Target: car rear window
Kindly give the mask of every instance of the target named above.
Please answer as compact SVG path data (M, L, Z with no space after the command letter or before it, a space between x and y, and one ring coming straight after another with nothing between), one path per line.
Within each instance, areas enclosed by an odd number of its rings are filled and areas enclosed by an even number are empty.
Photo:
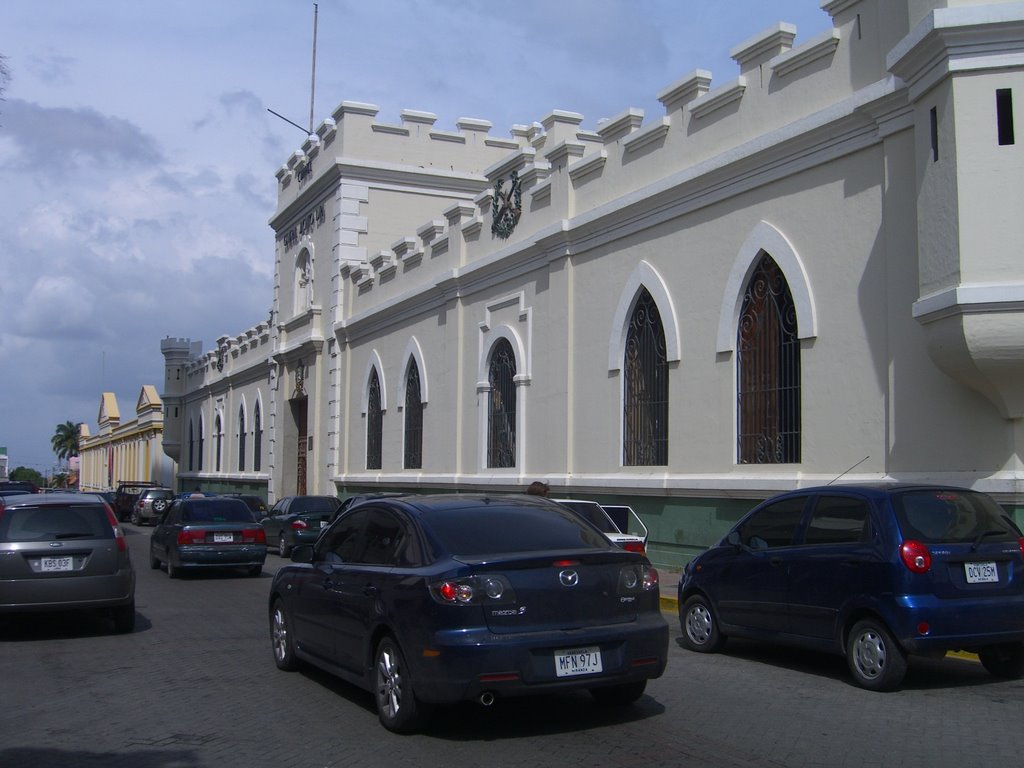
M187 523L213 523L256 522L252 512L244 503L234 500L219 502L212 502L197 504L188 504L182 512L182 522Z
M584 523L571 511L554 506L547 508L490 506L431 510L423 515L424 522L434 534L441 546L451 555L474 556L496 554L596 548L605 549L609 547L609 541L597 531Z
M959 543L989 541L1012 541L1020 537L1020 533L1001 507L990 497L981 493L943 489L912 491L894 496L893 503L899 525L905 537L917 539L927 543Z
M338 507L340 502L330 497L320 498L314 497L296 499L288 511L294 514L303 514L313 512L334 512Z
M54 506L22 506L0 510L0 542L53 541L57 540L114 538L114 531L103 503L92 505Z

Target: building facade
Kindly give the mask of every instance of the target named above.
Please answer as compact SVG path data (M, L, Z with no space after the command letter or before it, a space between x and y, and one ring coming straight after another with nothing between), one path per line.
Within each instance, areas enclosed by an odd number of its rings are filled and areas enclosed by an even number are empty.
M97 417L97 434L92 435L87 423L80 424L78 485L81 491L100 491L116 489L118 483L124 481L139 481L154 482L167 487L175 487L176 463L163 452L164 419L161 399L154 385L144 385L137 398L134 419L122 423L116 395L110 392L103 392Z
M739 72L719 82L699 68L658 93L665 114L649 117L633 107L586 130L582 114L559 110L496 139L485 120L459 119L456 131L437 130L431 113L404 111L400 125L378 123L375 106L345 100L278 171L273 311L266 322L204 350L191 339L165 339L165 452L181 464L179 486L264 492L271 501L289 493L348 493L368 489L519 491L537 478L552 484L553 493L633 505L651 530L650 554L659 565L679 565L714 540L754 502L775 492L840 479L945 482L989 491L1019 516L1024 508L1024 268L1020 206L1024 159L1013 129L1024 121L1024 3L962 0L824 0L833 28L797 45L795 27L782 22L731 49Z

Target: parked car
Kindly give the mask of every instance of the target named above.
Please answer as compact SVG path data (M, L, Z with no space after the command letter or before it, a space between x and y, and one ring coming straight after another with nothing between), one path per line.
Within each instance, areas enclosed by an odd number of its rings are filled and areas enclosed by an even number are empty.
M595 525L615 544L627 550L645 554L648 535L646 527L629 506L615 506L616 514L622 522L621 527L604 506L594 501L574 499L556 499L557 503L561 504ZM629 525L634 525L634 532L629 532Z
M27 494L0 496L0 612L83 609L100 610L111 616L116 632L132 632L135 621L135 576L123 532L109 507L90 494Z
M230 498L238 498L244 502L254 514L258 521L267 514L267 506L265 500L259 496L247 494L223 494L223 496Z
M160 487L159 483L144 481L123 481L118 483L115 493L113 508L115 515L119 522L127 522L130 518L138 498L142 491L148 488Z
M174 498L174 491L168 488L146 488L139 493L130 516L130 522L136 525L147 525L154 524L162 515Z
M150 538L150 567L157 569L164 565L170 578L176 578L185 570L209 568L243 567L254 577L261 574L267 551L264 531L244 502L237 499L221 497L200 497L174 500L156 526Z
M713 652L731 635L796 645L844 655L854 680L864 688L883 691L897 688L905 675L908 654L941 655L950 650L976 651L986 669L996 676L1018 678L1024 675L1024 539L1014 522L990 496L966 489L929 486L896 485L850 486L808 488L778 496L752 509L723 540L687 564L678 588L683 643L693 651Z
M663 674L668 652L668 629L659 607L658 574L644 556L614 547L598 528L551 500L527 495L496 496L454 495L383 497L354 505L328 528L314 545L300 544L274 578L268 603L274 661L280 669L292 670L303 660L374 693L380 723L389 730L403 733L417 728L431 705L473 700L488 706L498 697L586 689L602 704L629 705L643 694L647 681Z
M301 543L313 543L334 518L342 504L337 497L325 495L287 496L278 501L261 521L266 533L268 545L277 547L279 554L283 557L288 557L295 546Z

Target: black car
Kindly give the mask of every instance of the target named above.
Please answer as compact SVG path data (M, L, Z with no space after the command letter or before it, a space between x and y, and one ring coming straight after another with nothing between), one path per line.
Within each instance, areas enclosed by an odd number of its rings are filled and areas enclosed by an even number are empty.
M387 729L403 733L417 728L430 705L472 700L488 706L498 697L586 689L602 704L627 705L642 696L647 680L661 676L667 660L668 628L660 609L657 573L645 556L613 546L598 528L551 500L527 495L493 496L461 495L385 497L364 501L338 517L314 545L300 545L274 579L268 601L274 659L279 669L294 670L301 659L374 693L380 722Z
M341 505L338 497L323 495L302 495L284 497L276 503L266 516L259 519L266 533L266 539L269 545L277 548L281 557L288 557L295 546L301 543L314 543L323 529L333 521Z

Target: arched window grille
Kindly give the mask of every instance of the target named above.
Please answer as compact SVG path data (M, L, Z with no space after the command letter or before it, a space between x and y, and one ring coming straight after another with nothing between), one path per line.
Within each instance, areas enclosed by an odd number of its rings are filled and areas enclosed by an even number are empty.
M221 472L223 427L222 424L221 416L218 414L215 420L215 472Z
M514 467L516 454L516 390L514 380L516 373L516 362L514 352L508 339L500 339L494 346L489 367L489 384L487 466L494 468Z
M245 468L246 441L246 437L244 405L239 407L238 422L238 471L243 472Z
M188 470L193 472L194 464L194 439L193 424L191 420L189 422L188 445Z
M752 276L745 294L738 327L737 366L738 462L751 464L797 463L801 461L801 362L796 310L785 276L772 258L764 252Z
M205 430L204 419L200 416L199 426L198 449L196 470L201 472L203 469L204 463L204 440Z
M262 435L261 412L260 403L257 401L254 408L254 433L253 456L253 471L258 472L261 470L262 441Z
M405 428L404 465L406 469L422 469L423 408L421 394L420 375L416 361L413 357L410 361L406 380L404 414Z
M651 294L645 289L641 289L628 327L624 360L624 429L623 463L627 466L662 466L668 464L668 369L665 334L658 308Z
M379 379L376 368L371 371L368 392L367 423L367 444L366 465L367 469L382 469L382 442L383 420Z

